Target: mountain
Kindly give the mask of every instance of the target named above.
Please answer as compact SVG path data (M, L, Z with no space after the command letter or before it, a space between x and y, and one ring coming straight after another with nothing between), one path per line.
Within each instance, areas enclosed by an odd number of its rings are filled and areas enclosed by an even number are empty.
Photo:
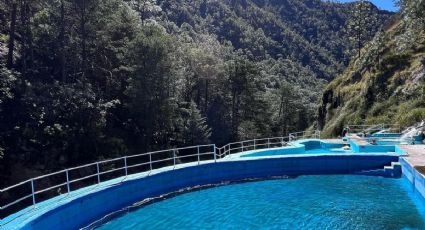
M318 122L325 135L332 136L339 135L343 127L348 124L374 124L379 123L398 124L404 127L425 119L425 38L424 7L425 1L403 1L403 10L400 17L385 31L377 35L363 50L360 57L352 61L346 70L326 87L319 110Z
M150 2L157 7L154 13L146 15L155 23L159 23L165 27L168 33L180 36L184 30L190 31L190 35L194 40L201 35L209 35L222 44L228 45L240 54L247 56L251 61L255 62L261 78L266 83L268 88L275 88L280 86L279 82L287 82L299 95L301 100L297 103L304 104L306 108L309 126L313 123L321 93L326 84L340 74L347 66L355 51L357 44L351 41L348 28L349 21L355 17L357 3L342 3L317 0L247 0L199 1L172 0ZM365 43L373 38L374 34L390 21L394 13L380 10L370 2L365 1L366 9L371 19L367 22L368 32L363 39ZM294 125L293 130L306 128Z
M209 143L220 145L238 140L270 136L285 136L290 132L304 130L314 123L320 95L325 83L344 70L357 46L351 40L347 25L356 16L357 4L343 4L312 0L213 0L209 1L169 0L48 0L32 1L0 1L0 185L13 183L43 173L102 159L160 149ZM367 32L361 41L367 42L393 14L379 9L369 3L365 3L368 15Z
M159 1L158 6L163 14L159 14L159 21L169 21L174 23L174 29L186 25L198 33L215 34L220 42L228 42L236 49L241 49L255 60L261 60L269 58L277 58L290 59L304 68L311 69L315 77L328 80L332 79L345 68L352 55L348 52L353 48L351 43L347 41L346 25L353 13L355 3L346 4L325 2L320 0L252 0L196 1L173 0L169 1ZM382 11L369 2L371 6L370 13L376 16L376 20L372 22L370 34L374 35L393 13Z

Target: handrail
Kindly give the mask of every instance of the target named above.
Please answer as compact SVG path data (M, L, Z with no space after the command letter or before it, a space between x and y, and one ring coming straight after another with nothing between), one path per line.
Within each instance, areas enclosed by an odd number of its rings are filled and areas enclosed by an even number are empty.
M32 197L32 207L42 201L37 201L36 195L58 189L60 195L60 188L66 186L66 193L73 191L71 185L88 179L97 177L96 184L100 183L103 175L122 172L126 176L138 173L151 171L162 167L175 166L179 164L195 162L199 164L204 161L201 157L209 156L208 161L218 162L216 161L228 155L242 152L248 150L252 150L288 146L290 141L296 140L296 138L320 138L320 131L309 131L305 132L290 133L288 137L275 137L247 140L229 143L219 148L214 144L210 144L169 149L149 152L140 154L109 159L83 165L66 169L32 178L6 188L0 189L0 194L5 195L3 194L19 187L28 186L30 183L31 194L22 196L19 198L9 202L8 204L0 205L0 211L4 210ZM56 183L45 188L36 188L36 182L53 176L63 176L64 180ZM79 177L71 178L70 173L82 169L90 169L89 174L83 176L80 171ZM131 173L127 171L135 169L143 166L149 169L141 170ZM187 154L181 154L182 150L188 150ZM83 188L95 184L84 184ZM140 161L132 162L130 161L139 159ZM159 168L154 166L161 163ZM54 191L52 197L57 196ZM110 166L104 169L104 166ZM116 166L117 162L120 166ZM113 178L124 176L122 175ZM192 160L190 158L197 158Z
M401 132L401 128L400 125L396 124L387 124L381 123L383 124L378 124L370 125L360 124L356 125L350 124L346 126L348 129L347 131L350 133L358 133L372 131L383 130L387 129L392 130L394 130L398 132Z
M369 143L373 145L373 141L387 141L400 142L400 144L413 143L415 143L415 138L413 137L404 138L398 137L384 136L380 137L368 136L369 137L360 136L356 134L349 134L348 138L349 137L353 137L349 135L355 135L356 140L364 141Z

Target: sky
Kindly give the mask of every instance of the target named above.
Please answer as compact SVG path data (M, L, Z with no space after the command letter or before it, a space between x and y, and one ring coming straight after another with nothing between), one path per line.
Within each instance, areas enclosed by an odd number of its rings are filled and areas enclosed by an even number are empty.
M393 1L394 0L369 0L372 2L381 9L392 11L398 11L398 9L395 5ZM338 0L341 2L352 2L356 0L354 0Z

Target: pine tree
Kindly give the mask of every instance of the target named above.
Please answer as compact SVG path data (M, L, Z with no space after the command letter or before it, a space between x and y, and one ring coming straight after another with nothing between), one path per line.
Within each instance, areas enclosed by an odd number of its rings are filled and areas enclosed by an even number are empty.
M211 130L208 126L206 122L206 118L202 116L200 111L192 100L189 104L189 108L186 111L186 115L183 122L183 139L187 145L197 145L209 143L209 139L211 135Z
M356 2L351 14L352 15L347 24L347 28L350 40L352 40L357 51L358 57L359 59L361 56L361 50L366 42L375 35L374 34L375 25L378 19L376 14L373 10L373 6L371 3L364 1Z

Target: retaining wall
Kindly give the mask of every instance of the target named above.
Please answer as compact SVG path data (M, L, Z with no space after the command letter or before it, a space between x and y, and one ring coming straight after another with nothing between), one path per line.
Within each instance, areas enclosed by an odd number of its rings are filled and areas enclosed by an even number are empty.
M150 175L108 186L99 191L93 192L89 191L84 195L51 208L28 219L14 224L12 228L33 229L77 229L85 226L101 218L107 214L113 212L149 197L154 197L188 187L252 178L267 178L275 176L291 176L325 174L352 174L364 170L380 169L394 161L398 161L398 156L378 155L355 155L310 156L284 157L276 158L242 159L204 164L197 166L183 166L179 169L154 172ZM13 225L7 225L5 229L11 229Z

